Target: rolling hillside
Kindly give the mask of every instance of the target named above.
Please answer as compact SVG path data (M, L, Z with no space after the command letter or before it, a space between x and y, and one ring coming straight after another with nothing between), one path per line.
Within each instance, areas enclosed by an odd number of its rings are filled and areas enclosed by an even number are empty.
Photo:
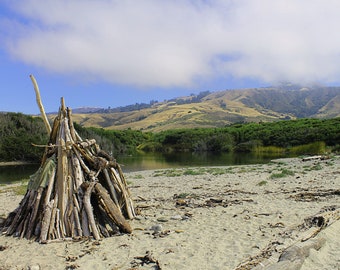
M87 110L82 109L83 113L78 113L77 109L74 110L74 121L84 126L101 127L109 129L125 129L129 128L138 130L151 131L158 131L177 128L214 127L219 127L238 122L244 122L275 121L285 119L308 118L329 118L340 117L340 87L304 87L293 85L286 85L278 87L244 89L213 92L206 91L196 95L175 98L164 102L157 102L153 101L148 104L138 104L112 109L90 109L90 113L84 113Z

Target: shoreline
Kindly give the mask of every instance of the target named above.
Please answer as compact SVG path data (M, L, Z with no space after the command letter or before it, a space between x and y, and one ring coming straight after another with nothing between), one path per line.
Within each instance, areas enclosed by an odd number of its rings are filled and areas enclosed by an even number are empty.
M36 165L40 164L35 162L21 161L9 161L5 162L0 162L0 167L3 166L11 166L26 165L33 165L38 164Z
M134 200L138 214L137 218L129 222L134 229L132 235L123 235L106 238L99 241L85 239L79 242L61 241L43 245L24 239L0 236L0 247L4 248L0 253L0 260L6 269L25 269L29 267L39 269L64 269L74 267L81 269L156 269L157 265L162 269L248 269L257 257L259 269L271 269L286 248L301 242L302 238L319 228L314 226L308 227L305 223L312 217L319 216L323 213L332 214L334 219L328 221L330 225L310 239L326 239L319 250L311 248L307 257L303 260L301 269L335 269L340 266L340 247L336 237L339 231L340 183L340 155L327 160L313 160L303 161L299 158L280 159L268 164L198 167L153 170L124 173ZM0 216L6 215L18 206L22 198L0 186Z

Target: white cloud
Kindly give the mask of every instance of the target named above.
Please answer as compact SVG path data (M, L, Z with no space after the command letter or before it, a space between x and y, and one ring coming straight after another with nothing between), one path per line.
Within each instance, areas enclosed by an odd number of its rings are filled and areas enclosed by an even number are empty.
M339 81L340 68L337 64L340 59L340 32L337 28L340 22L340 2L336 0L257 0L218 1L190 0L147 0L131 1L51 0L24 0L10 2L14 10L20 16L1 21L1 26L10 30L2 37L7 43L9 52L19 60L44 68L52 72L69 74L116 83L144 86L190 86L197 78L205 80L220 76L230 76L238 78L251 78L271 82L286 80L301 82L317 81L328 82Z

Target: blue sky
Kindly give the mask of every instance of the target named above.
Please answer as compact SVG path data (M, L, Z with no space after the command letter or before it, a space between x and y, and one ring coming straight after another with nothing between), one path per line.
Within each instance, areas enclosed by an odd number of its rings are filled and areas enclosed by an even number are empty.
M32 84L28 75L33 74L38 83L46 112L58 111L60 98L64 96L67 106L74 108L86 106L97 107L115 107L155 100L159 101L202 91L269 86L284 81L305 84L339 85L340 79L340 16L340 1L336 0L200 0L140 0L136 1L96 0L1 0L0 5L0 64L1 68L0 85L0 110L33 114L39 113Z

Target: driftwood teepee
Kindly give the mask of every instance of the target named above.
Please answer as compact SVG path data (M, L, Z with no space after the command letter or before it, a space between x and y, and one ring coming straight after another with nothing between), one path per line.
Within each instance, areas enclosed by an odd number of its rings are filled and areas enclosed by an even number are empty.
M82 140L74 128L70 109L66 108L62 97L58 116L55 118L52 128L48 128L46 120L47 128L50 132L50 138L43 157L41 166L35 174L31 176L26 193L20 204L7 218L3 228L5 234L31 239L33 238L43 243L49 240L58 239L86 237L92 237L96 239L107 237L120 232L131 233L132 230L127 220L135 217L133 202L122 171L118 163L98 146L95 140ZM31 77L33 83L35 78ZM38 102L38 91L36 90Z

